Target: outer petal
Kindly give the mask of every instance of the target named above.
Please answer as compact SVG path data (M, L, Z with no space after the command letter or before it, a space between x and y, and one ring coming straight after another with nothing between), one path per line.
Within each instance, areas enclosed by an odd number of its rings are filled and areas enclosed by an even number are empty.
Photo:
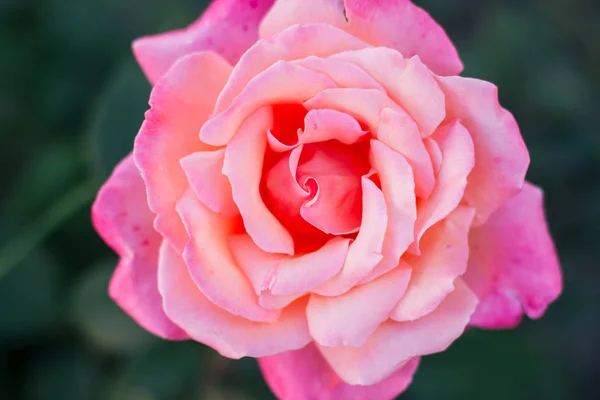
M416 356L431 354L445 350L453 341L461 335L471 316L477 304L477 298L461 280L457 278L455 291L433 312L422 318L415 321L402 323L391 321L385 322L373 333L362 347L319 347L320 351L336 373L347 383L352 384L370 385L381 381L392 374L402 363Z
M189 334L195 340L210 346L226 357L239 358L246 356L261 357L301 348L308 344L311 340L307 325L305 313L306 301L299 300L283 310L279 319L273 323L254 322L234 315L213 304L200 292L192 280L182 259L166 241L160 248L158 277L159 289L163 297L163 306L166 314Z
M432 227L422 239L422 256L408 256L403 259L413 267L414 272L405 295L390 315L391 318L397 321L411 321L419 318L433 311L454 289L454 280L466 271L469 254L468 234L474 214L474 209L460 206L445 219Z
M289 61L312 56L325 57L338 52L363 48L369 46L360 40L332 26L324 24L310 24L308 25L295 25L267 40L260 40L245 53L235 67L230 79L219 97L215 112L221 112L231 105L236 96L244 89L252 78L279 60Z
M265 205L261 197L260 188L266 142L266 131L272 122L272 116L269 108L264 108L256 111L246 120L234 139L226 148L223 172L229 179L232 187L233 198L238 207L243 219L246 230L260 248L268 252L294 254L294 245L292 236L273 215Z
M147 207L144 183L130 155L116 167L112 175L101 189L92 208L92 219L95 227L104 240L120 255L121 259L110 284L109 292L111 297L134 319L147 330L161 337L169 339L184 339L188 336L166 316L162 308L162 299L158 291L157 278L158 250L161 238L152 227L154 216Z
M190 190L185 193L177 204L177 210L182 218L190 239L183 252L183 258L188 268L190 275L198 287L211 302L235 315L255 321L264 322L274 322L278 317L280 313L263 309L258 304L257 297L253 291L252 287L242 272L238 267L228 247L228 239L236 227L239 219L225 217L210 210L198 201Z
M559 262L544 216L542 190L526 182L522 191L494 213L484 225L472 230L470 237L471 254L468 269L464 279L480 299L480 304L472 318L471 324L486 328L502 328L516 326L524 313L533 318L540 318L547 306L558 297L562 289L562 280Z
M302 349L261 358L258 361L266 381L277 397L282 400L385 400L392 399L405 390L412 381L412 377L418 366L419 359L415 358L383 381L377 384L369 386L353 386L342 381L327 363L314 345L310 344Z
M355 64L333 58L323 58L312 56L306 58L293 61L292 63L298 65L303 66L317 72L325 74L333 80L339 88L354 88L375 89L384 90L384 88L371 76Z
M336 275L344 264L350 240L337 237L329 241L318 250L299 256L290 256L265 252L258 248L247 235L238 235L231 238L230 247L240 267L246 274L254 287L256 294L260 294L265 291L270 291L273 295L284 296L291 296L305 293Z
M446 96L448 118L458 118L470 133L473 139L476 163L470 176L464 199L477 209L475 224L481 224L499 207L507 200L517 194L521 189L529 163L529 155L514 117L498 104L497 87L490 83L474 79L458 77L438 77L438 81Z
M443 156L443 161L436 180L436 185L429 199L421 201L418 205L415 229L416 241L411 247L412 252L418 253L419 240L428 229L451 213L462 200L467 183L467 179L474 166L473 144L468 131L457 121L442 125L433 136L439 146Z
M154 87L149 101L151 108L146 114L146 118L135 141L134 150L135 161L146 184L150 209L157 214L155 225L156 230L169 239L180 251L188 240L180 219L175 210L175 204L187 187L187 180L179 162L182 157L196 151L207 150L208 146L199 141L197 133L212 111L216 97L228 78L231 68L221 57L213 53L197 53L181 59Z
M200 136L203 141L216 146L225 145L231 140L245 119L254 111L264 106L279 103L296 103L305 101L326 89L336 87L335 83L325 75L284 61L278 61L260 74L251 79L247 85L227 109L211 118L208 122L203 125L200 132Z
M417 56L404 61L401 54L389 48L368 48L360 50L345 52L334 55L332 59L349 61L359 66L376 79L385 89L390 97L410 114L417 124L423 137L430 135L444 119L446 114L444 94L440 89L433 75Z
M198 20L185 29L165 33L138 39L133 43L133 50L137 60L148 78L153 84L181 57L199 51L213 51L218 53L226 59L231 65L235 65L242 54L258 40L258 26L262 18L271 6L274 0L214 0L212 4Z
M291 25L319 22L330 24L346 31L374 45L393 48L399 51L407 58L418 54L428 67L438 74L445 75L456 75L462 71L462 64L454 47L442 28L423 10L408 0L279 0L265 17L260 27L261 38L269 37Z
M225 215L232 216L239 215L239 211L233 199L232 195L231 186L226 176L222 174L225 151L225 148L214 151L203 151L193 153L181 159L180 163L186 175L191 188L202 203L213 211L221 213Z
M325 297L314 294L310 298L307 308L307 313L309 328L311 335L319 345L330 347L341 346L361 346L383 321L388 319L390 313L404 294L411 275L411 268L396 268L386 274L368 283L354 288L342 295L334 297Z

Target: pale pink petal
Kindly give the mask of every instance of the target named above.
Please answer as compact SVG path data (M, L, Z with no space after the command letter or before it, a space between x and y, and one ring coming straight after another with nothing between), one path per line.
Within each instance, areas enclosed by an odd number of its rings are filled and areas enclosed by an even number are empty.
M388 219L386 202L382 191L367 177L363 177L361 181L362 185L362 222L356 238L350 246L343 269L334 277L315 289L315 293L325 296L336 296L346 292L355 285L371 271L382 259L382 250Z
M411 268L397 268L368 283L354 288L342 295L334 297L326 297L315 294L311 295L307 308L307 313L309 328L311 335L319 345L330 347L341 346L362 346L368 338L382 322L388 319L390 313L404 294L411 276Z
M465 191L465 200L476 209L475 224L481 224L499 207L507 200L517 194L523 185L525 174L529 164L529 155L514 117L498 104L497 87L490 83L475 79L459 77L438 77L438 81L446 96L448 118L458 118L470 133L473 140L476 164L469 176L469 182Z
M133 44L133 51L138 62L151 83L155 83L179 58L200 51L212 51L218 53L228 61L231 65L235 65L242 54L258 40L258 27L262 18L271 6L274 0L256 0L250 1L228 0L214 0L209 8L204 12L202 16L187 28L137 39Z
M238 218L226 217L212 211L199 202L191 191L187 191L178 202L177 210L181 216L190 239L183 252L183 258L188 268L191 277L198 287L207 298L216 305L231 313L253 321L266 322L273 322L279 317L279 313L274 311L266 310L258 305L258 299L250 283L238 267L228 246L228 240L239 222Z
M279 152L285 152L290 151L302 144L306 144L336 140L347 145L353 144L357 142L370 132L363 130L358 121L353 117L348 114L338 111L330 109L315 109L309 111L304 118L304 129L298 129L298 141L293 144L283 144L273 133L271 129L267 132L267 140L272 151Z
M301 294L282 296L274 295L268 291L263 291L259 296L259 305L264 308L278 310L286 307L297 299L303 296L306 296L306 294Z
M430 135L444 119L446 114L444 94L440 89L433 75L417 56L404 61L401 54L389 48L367 48L360 50L340 53L331 57L334 59L350 61L359 66L380 82L392 99L410 114L417 124L423 137Z
M265 251L270 252L290 254L294 254L294 245L292 236L273 215L265 205L261 197L260 186L266 142L266 130L272 123L272 114L270 108L264 108L256 111L245 121L237 134L226 149L223 172L228 178L232 188L233 198L242 216L246 230L258 246Z
M436 141L430 138L424 138L424 144L428 152L434 170L434 174L437 176L441 168L441 165L443 161L443 156L440 148Z
M303 255L291 256L264 252L258 247L253 242L247 235L237 235L230 238L229 245L238 264L253 285L256 295L269 290L273 295L284 296L289 296L306 293L336 275L344 264L350 240L339 237L331 239L318 250Z
M377 139L404 156L411 166L413 171L415 182L415 192L418 197L427 199L432 192L435 182L434 172L431 160L423 141L419 133L418 128L413 120L407 113L402 110L394 110L385 108L380 115L379 126L376 136Z
M213 151L203 151L193 153L181 159L180 163L186 175L191 188L202 203L213 211L229 216L239 215L239 211L233 199L231 191L231 186L226 176L222 174L223 162L224 162L225 148Z
M362 129L359 123L351 116L342 112L330 109L315 109L309 111L306 116L304 122L304 130L299 133L299 142L303 144L328 141L334 139L346 145L354 144L368 133Z
M158 249L162 238L153 228L154 214L148 209L144 184L131 156L127 156L115 169L111 176L101 189L92 207L92 221L99 234L117 253L121 258L110 283L109 294L127 313L143 327L154 334L164 338L176 340L184 339L188 336L166 316L162 308L162 299L158 291L157 280Z
M415 120L421 131L422 135L426 136L434 132L446 116L444 95L437 84L432 74L422 62L418 55L407 60L406 67L402 73L394 79L390 81L381 81L388 92L391 98L398 102Z
M313 344L309 344L302 349L265 357L259 358L258 362L267 383L276 396L281 400L391 400L406 389L410 384L419 363L419 359L415 358L381 382L370 386L355 386L345 383L331 368Z
M225 357L240 358L245 356L260 357L302 348L311 341L305 316L306 300L299 300L283 310L278 320L272 323L255 322L232 314L210 302L199 290L191 278L183 260L165 240L160 248L158 275L159 290L163 297L163 306L166 314L187 332L191 338L213 348Z
M230 106L222 112L214 116L203 125L200 131L200 136L203 141L216 146L225 145L232 139L246 118L254 111L264 106L280 103L301 103L313 97L325 89L335 87L335 83L325 75L284 61L278 61L270 67L250 80L248 84L234 100ZM266 130L262 134L266 136Z
M309 57L293 61L293 64L302 66L324 74L331 78L335 82L338 87L345 88L377 89L383 91L382 85L366 72L355 64L333 58L322 58L314 56Z
M339 60L350 62L358 66L383 85L385 83L392 87L396 86L393 80L403 73L406 68L407 61L401 53L392 48L384 47L365 47L356 50L342 51L336 53L329 56L330 59Z
M419 318L433 311L454 289L454 280L466 272L469 255L468 233L474 214L474 209L460 206L445 219L432 227L423 237L421 244L421 256L415 256L408 255L403 259L413 267L413 274L408 289L391 314L391 318L397 321L411 321Z
M156 214L155 229L171 241L178 250L182 249L188 239L180 219L175 210L175 204L187 187L187 180L179 162L182 157L191 153L209 149L198 138L198 131L211 113L217 96L229 75L231 68L221 57L213 53L198 53L186 57L177 62L170 71L159 80L152 91L149 102L151 107L145 116L146 118L135 140L134 151L135 162L146 184L150 209Z
M405 57L419 56L431 70L442 75L456 75L462 71L463 66L455 48L441 26L436 23L424 10L416 6L410 0L344 0L346 14L352 33L370 43L398 49Z
M327 347L319 346L320 351L336 373L346 382L350 384L370 385L379 382L392 374L403 363L414 357L440 352L444 350L456 339L462 334L477 304L477 298L459 278L455 282L456 288L435 311L416 321L406 322L387 321L380 325L363 346L359 347Z
M538 187L526 182L521 192L496 211L482 226L472 230L469 238L471 253L468 269L464 279L480 299L480 304L472 318L471 324L485 328L504 328L516 326L525 312L530 318L540 318L548 305L558 297L562 289L562 280L559 262L548 228L543 209L543 193Z
M279 0L266 15L260 27L261 38L269 37L294 24L303 24L320 22L329 24L344 30L373 45L389 47L398 50L407 58L418 54L428 67L438 74L445 75L456 75L462 71L462 65L455 48L441 27L423 10L408 0Z
M342 22L345 22L344 17L344 7L343 0L309 0L305 1L299 0L280 0L271 9L264 18L259 28L259 34L261 38L268 38L296 24L303 25L315 23L322 23L344 29Z
M469 133L459 121L454 121L443 125L436 131L432 137L438 144L443 155L443 162L436 180L436 185L429 199L419 201L417 209L417 219L415 225L416 242L411 246L411 251L418 254L419 242L425 231L451 213L461 201L467 184L467 178L474 166L473 143Z
M415 221L417 216L413 174L412 169L407 161L403 156L377 140L371 140L371 163L373 167L379 174L388 212L388 221L382 253L383 258L376 267L375 275L371 275L370 279L386 272L397 265L401 256L414 240L414 233Z
M398 263L394 265L391 261L384 259L383 262L379 262L368 274L368 275L360 280L359 284L365 284L383 275L396 268L407 269L413 268L401 258Z
M315 96L309 100L305 101L303 104L308 110L323 109L332 109L348 114L367 125L372 132L376 132L379 124L379 115L384 108L388 108L397 109L398 107L383 91L372 89L338 88L333 89L327 89L320 92Z
M325 57L337 52L363 48L369 45L347 33L330 25L322 24L309 24L307 25L294 25L276 35L265 40L260 40L245 53L236 65L229 81L220 95L215 109L216 113L224 111L247 85L252 78L263 71L276 62L281 60L288 61L312 56Z

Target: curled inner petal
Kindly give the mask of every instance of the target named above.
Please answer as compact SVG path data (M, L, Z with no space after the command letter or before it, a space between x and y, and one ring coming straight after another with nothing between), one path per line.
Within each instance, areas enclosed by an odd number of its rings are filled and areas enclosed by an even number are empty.
M365 159L353 148L332 141L320 144L304 146L297 173L298 180L305 185L313 197L301 207L300 213L305 220L326 233L338 235L356 232L360 225L362 201L361 196L360 177L366 173L369 168Z
M232 142L226 147L223 169L223 174L227 176L231 185L233 199L240 211L246 230L259 247L267 251L289 254L294 254L294 246L293 239L289 233L266 207L260 193L260 184L263 167L266 144L265 134L267 127L272 124L272 114L269 108L265 107L254 112L244 123Z
M355 233L360 225L362 210L362 201L360 177L368 171L368 164L361 146L347 146L333 140L325 142L302 145L280 158L266 174L264 192L267 201L273 214L286 226L289 231L302 236L324 238L328 235L341 235Z

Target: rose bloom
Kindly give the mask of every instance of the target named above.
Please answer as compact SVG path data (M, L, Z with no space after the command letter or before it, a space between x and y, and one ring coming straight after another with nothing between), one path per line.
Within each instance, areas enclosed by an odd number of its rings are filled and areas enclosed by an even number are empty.
M498 104L496 87L488 82L458 76L463 66L451 41L426 12L405 0L216 0L201 18L185 29L140 39L132 45L136 58L153 86L149 108L130 155L119 164L100 192L93 207L93 221L99 233L121 258L110 285L110 296L146 330L171 340L194 339L231 358L256 357L270 389L281 399L390 399L408 387L422 355L443 351L469 327L504 328L516 326L524 314L537 319L562 290L558 259L544 219L541 190L523 180L530 160L514 117Z

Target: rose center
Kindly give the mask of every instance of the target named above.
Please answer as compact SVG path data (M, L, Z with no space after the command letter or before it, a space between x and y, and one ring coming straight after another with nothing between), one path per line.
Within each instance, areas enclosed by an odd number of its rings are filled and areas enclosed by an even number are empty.
M362 202L361 179L369 170L367 142L361 142L351 145L347 145L335 140L297 145L298 129L304 129L303 117L306 113L305 109L292 106L285 106L275 109L275 125L272 130L280 142L293 147L290 151L282 153L269 152L268 157L270 161L265 164L262 189L264 201L275 216L298 240L313 240L322 241L333 235L348 235L356 233L360 226L362 214Z

